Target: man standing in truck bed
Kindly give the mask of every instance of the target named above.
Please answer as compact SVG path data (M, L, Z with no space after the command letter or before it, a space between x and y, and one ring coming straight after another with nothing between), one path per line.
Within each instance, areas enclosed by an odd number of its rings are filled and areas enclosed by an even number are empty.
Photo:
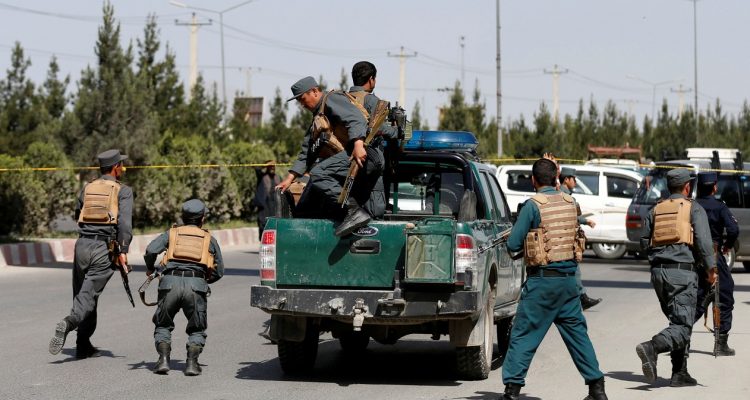
M515 400L520 398L520 392L525 383L525 377L535 352L552 324L556 325L577 368L589 386L589 394L584 400L606 400L603 374L600 370L593 346L588 336L586 321L583 315L575 276L579 257L582 250L576 236L578 228L576 207L571 197L555 190L558 172L556 163L548 159L539 159L532 166L532 182L538 194L524 204L512 229L507 245L509 250L515 252L525 250L528 278L523 287L511 334L509 348L503 366L504 400ZM550 243L549 250L539 243Z
M290 87L294 96L287 101L296 100L305 108L314 114L313 122L306 132L299 155L286 177L276 188L286 191L294 179L309 172L310 180L295 208L295 216L314 218L339 218L341 207L337 201L350 167L350 157L358 163L362 170L360 174L373 175L382 174L382 164L367 162L369 157L364 142L367 132L367 111L343 92L322 93L314 77L307 76ZM346 236L354 230L367 224L371 218L369 213L361 207L367 199L357 199L350 197L346 207L346 215L335 231L336 236Z

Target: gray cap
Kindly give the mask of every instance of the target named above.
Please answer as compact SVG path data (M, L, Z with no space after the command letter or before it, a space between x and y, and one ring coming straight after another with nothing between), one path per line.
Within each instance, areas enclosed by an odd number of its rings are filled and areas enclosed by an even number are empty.
M97 155L99 166L102 167L108 167L113 166L122 161L129 158L127 155L120 154L120 149L111 149L101 153Z
M204 216L208 211L205 204L201 200L197 199L192 199L183 203L182 210L182 215L184 220L186 219L190 220L199 218Z
M567 177L575 177L576 175L576 170L572 168L568 167L562 167L561 169L560 178L563 179Z
M690 175L689 171L684 168L675 168L668 171L666 175L668 187L675 187L683 185L693 179Z
M307 76L299 80L291 86L291 89L293 96L287 100L287 102L296 99L309 90L315 87L318 87L318 84L315 79L311 76Z

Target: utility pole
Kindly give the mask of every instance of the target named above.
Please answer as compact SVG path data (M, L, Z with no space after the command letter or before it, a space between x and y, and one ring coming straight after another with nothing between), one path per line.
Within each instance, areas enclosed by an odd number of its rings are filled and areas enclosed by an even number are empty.
M197 82L198 70L197 66L198 62L198 52L197 48L198 42L197 38L198 28L204 25L211 25L212 21L204 22L199 22L195 13L192 13L192 17L190 22L183 22L175 19L175 24L179 26L189 26L190 34L190 60L189 83L188 99L190 98L192 93L193 88Z
M399 58L400 68L400 78L399 99L399 103L402 107L406 107L405 98L405 62L407 58L416 57L418 52L414 52L410 54L407 54L403 51L405 50L403 46L401 46L399 54L393 54L390 52L386 53L388 57L395 57Z
M260 72L260 68L250 67L241 67L239 68L240 72L245 72L246 80L246 90L244 94L245 97L250 97L251 95L251 78L252 70L256 69Z
M692 0L693 4L694 18L694 106L695 124L695 128L696 142L698 142L699 136L699 120L698 97L698 75L697 52L697 0Z
M544 72L546 74L551 74L553 77L553 117L556 124L559 120L559 78L561 74L569 73L569 69L560 69L556 63L551 71L545 69Z
M671 88L671 92L678 93L679 102L678 103L678 118L679 116L680 118L683 113L684 107L683 95L692 91L692 89L688 88L683 88L683 84L680 84L678 88L678 89Z
M496 0L496 104L497 109L496 112L497 136L497 155L499 159L503 154L503 139L501 125L502 118L501 115L502 102L501 79L501 37L500 14L500 0Z

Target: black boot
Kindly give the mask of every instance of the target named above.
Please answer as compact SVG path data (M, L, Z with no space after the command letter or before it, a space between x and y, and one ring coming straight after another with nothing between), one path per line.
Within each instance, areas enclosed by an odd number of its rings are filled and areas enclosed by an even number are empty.
M582 307L583 310L586 310L600 303L603 300L600 298L591 298L585 293L580 296L580 300Z
M690 375L687 370L687 355L689 351L688 349L674 350L670 353L672 364L672 375L670 381L670 386L673 387L696 386L698 381Z
M369 213L357 204L355 200L350 198L347 205L347 213L343 221L335 230L335 236L339 237L348 235L358 228L367 225L371 218Z
M159 358L154 368L154 372L158 374L166 374L170 369L169 365L170 359L171 346L170 343L164 342L160 342L155 345L158 355L159 353Z
M49 352L54 355L58 354L61 350L64 345L68 333L74 329L73 324L69 321L69 317L65 317L64 319L57 323L54 335L50 341L49 346Z
M187 354L186 367L184 373L187 376L196 376L202 374L202 369L199 364L198 359L199 354L202 352L202 347L193 345L189 345L187 350Z
M655 383L657 376L657 353L655 350L653 341L648 341L637 345L636 352L642 363L642 370L645 378L648 383Z
M728 333L723 334L719 334L719 341L715 344L714 349L714 356L735 356L735 350L729 347L727 342L728 340Z
M590 384L589 385L589 395L583 400L609 400L605 392L604 385L604 376L598 380Z
M504 394L500 400L516 400L520 399L520 392L523 385L512 383L507 383L505 389Z
M91 344L91 342L87 339L82 339L77 341L76 352L76 359L84 359L97 356L99 355L99 350Z

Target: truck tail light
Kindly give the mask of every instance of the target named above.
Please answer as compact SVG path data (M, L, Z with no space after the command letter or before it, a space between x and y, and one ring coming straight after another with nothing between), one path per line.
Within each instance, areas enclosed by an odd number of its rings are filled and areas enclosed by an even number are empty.
M626 217L626 228L629 229L640 229L642 226L642 221L640 215L636 214L627 214Z
M465 234L457 234L456 237L455 264L457 273L464 273L467 268L473 268L478 260L478 253L472 237Z
M262 236L260 250L260 275L261 281L276 281L276 230L264 230Z

